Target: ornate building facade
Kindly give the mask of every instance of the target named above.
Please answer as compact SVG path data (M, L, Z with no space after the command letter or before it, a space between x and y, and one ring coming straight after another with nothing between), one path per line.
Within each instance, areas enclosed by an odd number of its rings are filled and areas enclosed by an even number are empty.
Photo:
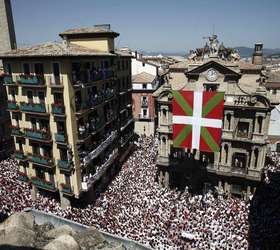
M159 90L154 93L157 102L158 118L158 126L157 131L159 135L160 144L157 162L159 182L167 186L178 186L183 189L188 184L194 191L202 188L215 187L220 193L234 194L242 196L251 194L262 178L262 171L265 161L267 149L267 138L271 107L268 93L263 85L262 76L262 44L256 44L252 63L241 61L237 52L230 48L225 48L223 44L219 44L216 36L211 36L205 47L191 52L187 61L171 65L169 69L168 83L164 84ZM178 148L173 147L172 134L172 90L213 91L220 91L225 92L224 114L220 152L208 153Z

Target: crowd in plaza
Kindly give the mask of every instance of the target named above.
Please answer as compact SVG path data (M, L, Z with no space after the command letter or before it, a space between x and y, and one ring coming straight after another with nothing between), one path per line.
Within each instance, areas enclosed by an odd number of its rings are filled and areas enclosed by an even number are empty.
M58 215L86 225L91 225L104 231L134 240L156 249L248 249L249 223L248 219L251 202L236 198L227 198L220 195L216 196L211 193L193 196L188 193L161 187L156 181L156 167L155 162L157 151L157 139L153 137L143 137L138 140L136 149L124 163L121 170L104 193L102 193L95 203L84 208L70 207L64 210L61 209L57 200L40 195L36 201L32 201L28 184L21 182L17 179L17 163L12 159L0 162L0 197L0 215L5 216L28 207L31 207ZM280 170L280 158L278 154L270 153L271 163L267 165L264 172L269 177L269 172L276 172ZM255 211L256 217L265 215ZM268 180L263 184L268 185ZM258 223L258 217L254 222Z

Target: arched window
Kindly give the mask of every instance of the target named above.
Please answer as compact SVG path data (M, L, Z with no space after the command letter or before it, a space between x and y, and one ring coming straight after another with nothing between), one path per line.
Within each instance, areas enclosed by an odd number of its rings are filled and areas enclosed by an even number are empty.
M227 143L224 147L225 155L225 164L227 164L228 160L228 146Z
M254 151L255 160L254 167L257 168L258 162L259 153L259 149L256 148Z
M226 129L230 130L231 128L231 114L227 114L226 117L228 124L228 128Z
M163 119L163 123L166 123L167 121L167 110L164 108L162 111Z
M263 117L259 116L258 118L258 122L259 128L258 133L262 133L262 129Z
M165 157L166 156L166 152L167 146L166 147L167 142L165 137L162 137L162 153Z

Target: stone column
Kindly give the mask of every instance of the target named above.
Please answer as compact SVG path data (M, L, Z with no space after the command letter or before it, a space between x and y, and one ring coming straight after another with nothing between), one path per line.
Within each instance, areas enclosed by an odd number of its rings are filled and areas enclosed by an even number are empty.
M164 183L165 181L164 185L165 183L165 187L169 187L169 174L167 170L165 173L165 178Z
M228 163L227 164L230 168L232 165L232 158L233 154L232 153L232 149L231 145L228 144Z
M37 197L38 190L36 186L32 185L31 193L31 197L33 201L36 201Z
M252 169L254 168L255 158L255 152L254 154L255 147L252 147L251 157L250 164L249 168L253 168Z

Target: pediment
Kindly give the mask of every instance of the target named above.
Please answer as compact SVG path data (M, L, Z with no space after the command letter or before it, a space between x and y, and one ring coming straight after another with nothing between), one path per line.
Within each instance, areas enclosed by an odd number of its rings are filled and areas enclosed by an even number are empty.
M189 79L189 77L198 76L206 72L210 69L214 69L220 73L221 74L231 78L240 79L241 75L228 67L225 66L215 61L210 61L197 67L187 72L186 74Z

